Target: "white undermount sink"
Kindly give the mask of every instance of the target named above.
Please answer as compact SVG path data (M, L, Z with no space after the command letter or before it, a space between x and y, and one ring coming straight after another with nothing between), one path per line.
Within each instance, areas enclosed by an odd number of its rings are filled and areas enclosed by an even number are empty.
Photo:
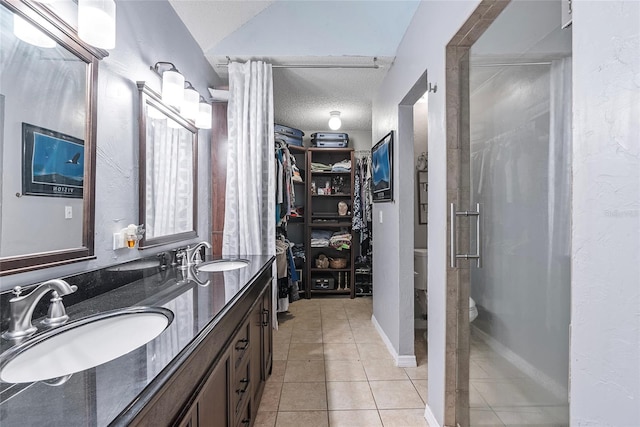
M173 313L168 309L156 307L132 307L103 313L63 325L31 338L6 352L0 356L0 380L9 383L24 383L47 380L62 377L94 367L124 355L145 344L163 332L173 319Z
M219 260L209 261L197 265L196 268L198 271L209 272L214 272L227 271L234 270L246 267L250 262L244 259L221 259Z

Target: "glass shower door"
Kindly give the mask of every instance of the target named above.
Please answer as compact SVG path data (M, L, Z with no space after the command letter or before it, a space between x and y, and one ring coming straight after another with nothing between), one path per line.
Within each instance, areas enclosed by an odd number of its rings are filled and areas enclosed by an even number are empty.
M470 206L480 206L482 231L481 241L482 267L478 269L473 262L470 269L470 317L478 316L470 323L469 391L470 425L517 425L560 426L569 424L568 398L570 297L570 164L571 142L570 125L571 87L570 30L560 29L560 2L511 2L471 49L469 58L470 174ZM528 26L526 19L538 20L535 28ZM470 248L477 245L472 236ZM513 32L516 26L524 31Z

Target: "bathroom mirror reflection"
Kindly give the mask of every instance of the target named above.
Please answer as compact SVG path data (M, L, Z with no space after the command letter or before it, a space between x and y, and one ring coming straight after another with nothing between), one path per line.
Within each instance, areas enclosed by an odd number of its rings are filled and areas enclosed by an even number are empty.
M97 79L98 60L106 56L106 52L86 45L78 39L68 25L42 5L37 2L0 0L0 163L2 167L2 181L0 187L0 276L89 258L93 257L94 201L95 125L96 121L94 84Z
M173 108L162 103L161 97L143 82L137 82L140 95L140 185L139 201L140 223L144 225L146 232L138 247L142 249L167 243L197 237L195 228L197 221L197 129L192 122L184 118Z

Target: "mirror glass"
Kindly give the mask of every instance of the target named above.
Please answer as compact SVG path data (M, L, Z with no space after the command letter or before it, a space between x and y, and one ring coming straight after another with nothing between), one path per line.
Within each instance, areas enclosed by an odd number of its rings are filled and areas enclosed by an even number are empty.
M86 49L78 41L65 33L66 25L41 6L27 2L8 2L3 0L0 5L0 161L2 165L2 182L0 186L0 256L1 274L38 268L87 258L93 256L93 205L95 116L92 109L95 98L92 92L94 79L97 75L97 58L92 48Z
M162 103L160 96L142 82L138 82L141 100L140 122L140 221L146 231L138 247L143 248L196 237L197 211L196 183L197 177L197 129L192 122L184 118L174 109Z

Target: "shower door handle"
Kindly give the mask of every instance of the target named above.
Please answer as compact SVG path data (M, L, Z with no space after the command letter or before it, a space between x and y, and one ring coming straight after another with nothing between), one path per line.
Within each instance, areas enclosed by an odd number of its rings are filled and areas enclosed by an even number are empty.
M457 268L457 259L475 259L477 268L482 268L481 247L482 232L481 227L481 212L479 203L476 204L476 211L457 211L454 203L450 203L450 268ZM457 216L476 217L476 254L458 254L457 251L456 239L457 235Z

